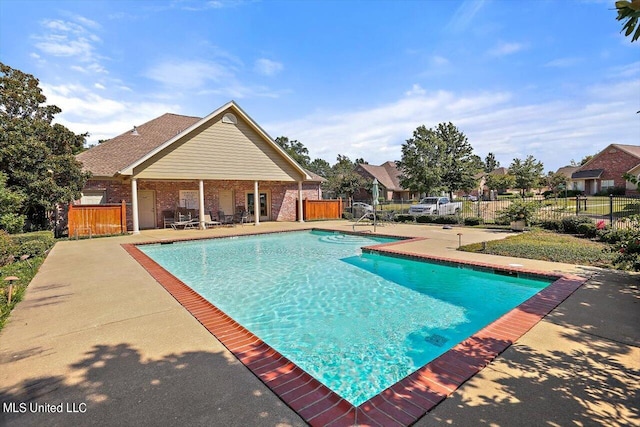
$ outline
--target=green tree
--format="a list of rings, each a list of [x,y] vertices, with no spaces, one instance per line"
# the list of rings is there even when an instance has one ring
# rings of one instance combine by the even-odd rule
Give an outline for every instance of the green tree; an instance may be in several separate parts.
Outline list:
[[[485,185],[491,190],[496,190],[499,194],[506,193],[507,189],[511,188],[515,186],[515,177],[512,175],[487,174],[485,178],[486,180]]]
[[[438,137],[433,129],[428,129],[423,125],[414,130],[413,137],[409,139],[401,147],[402,155],[401,159],[397,164],[401,173],[400,178],[400,185],[404,188],[420,193],[429,194],[440,189],[441,183],[441,162],[442,153],[438,146]]]
[[[491,152],[489,152],[485,158],[484,163],[484,172],[489,173],[496,169],[500,167],[500,163],[496,160],[495,155]]]
[[[621,32],[625,31],[625,36],[629,36],[633,34],[631,42],[634,42],[640,38],[640,25],[638,25],[638,20],[640,17],[640,0],[623,0],[614,2],[618,13],[616,20],[624,22]]]
[[[35,77],[0,63],[0,171],[6,175],[6,188],[13,192],[24,195],[21,212],[27,219],[32,227],[43,228],[48,226],[48,214],[58,203],[68,203],[80,197],[80,191],[89,176],[81,170],[82,166],[73,156],[84,149],[86,134],[77,135],[60,124],[52,124],[53,117],[61,111],[56,105],[44,105],[46,99]]]
[[[24,215],[21,214],[21,209],[24,199],[23,195],[12,191],[6,187],[7,178],[4,173],[0,172],[0,229],[12,234],[20,232],[24,226]]]
[[[366,184],[364,178],[355,171],[355,164],[346,156],[338,155],[336,164],[333,165],[327,184],[327,189],[339,197],[352,197],[355,192]]]
[[[473,189],[476,184],[475,175],[481,167],[481,159],[473,154],[473,150],[465,135],[450,122],[448,123],[441,123],[434,129],[427,129],[423,126],[418,127],[413,134],[413,138],[408,139],[402,147],[402,158],[398,165],[401,172],[401,185],[405,188],[420,192],[428,193],[441,190],[447,191],[451,197],[454,191]]]
[[[297,162],[304,167],[308,167],[311,161],[308,150],[302,143],[296,140],[289,140],[289,138],[285,136],[280,136],[275,139],[275,142],[279,145]]]
[[[315,158],[308,166],[308,170],[316,174],[325,178],[329,177],[331,173],[331,165],[325,159]]]
[[[640,194],[640,176],[637,177],[628,173],[625,173],[623,176],[624,179],[629,182],[633,184],[636,184],[637,188],[637,190]]]
[[[561,173],[555,172],[550,171],[546,178],[546,184],[553,193],[555,198],[557,199],[558,193],[562,190],[566,189],[567,184],[568,180],[567,176]]]
[[[538,183],[541,177],[543,170],[543,164],[535,159],[533,156],[530,155],[523,161],[517,158],[513,160],[513,161],[509,167],[509,173],[515,177],[515,188],[521,189],[521,194],[523,198],[528,190],[535,187]]]

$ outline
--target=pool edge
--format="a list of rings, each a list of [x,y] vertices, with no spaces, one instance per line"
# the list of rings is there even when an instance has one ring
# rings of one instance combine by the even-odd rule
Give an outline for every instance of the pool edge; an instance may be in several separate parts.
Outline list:
[[[450,264],[476,269],[517,273],[529,276],[557,279],[547,287],[428,364],[356,407],[329,389],[236,322],[146,255],[135,246],[149,244],[170,243],[166,240],[121,245],[134,259],[241,362],[286,404],[312,426],[343,426],[393,423],[407,426],[414,423],[486,366],[587,281],[580,276],[501,266],[412,253],[391,249],[395,245],[413,240],[404,237],[402,242],[383,243],[366,247],[362,251],[404,258]],[[190,240],[177,239],[170,242],[182,242]],[[372,235],[354,232],[345,234]]]

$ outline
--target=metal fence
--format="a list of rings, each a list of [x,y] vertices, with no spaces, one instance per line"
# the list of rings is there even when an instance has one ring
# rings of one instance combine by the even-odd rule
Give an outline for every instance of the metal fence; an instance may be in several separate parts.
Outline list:
[[[537,221],[552,220],[558,220],[571,216],[583,216],[592,218],[595,223],[602,221],[606,224],[618,229],[640,228],[640,196],[624,196],[613,195],[609,196],[586,196],[563,198],[544,198],[540,196],[522,199],[518,197],[504,198],[500,197],[496,200],[484,201],[486,200],[475,201],[456,199],[462,203],[459,214],[461,223],[465,218],[481,218],[484,223],[489,224],[499,223],[500,213],[516,200],[523,200],[529,202],[535,202],[539,206],[536,213]],[[411,205],[418,201],[402,200],[394,201],[381,203],[378,208],[384,211],[392,211],[397,214],[406,214]],[[370,199],[362,202],[371,203]]]

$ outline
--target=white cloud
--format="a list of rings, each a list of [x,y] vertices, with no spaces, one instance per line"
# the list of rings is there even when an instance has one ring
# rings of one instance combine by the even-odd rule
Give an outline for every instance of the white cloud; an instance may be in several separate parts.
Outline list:
[[[516,53],[524,49],[525,47],[523,44],[514,42],[510,43],[506,43],[502,42],[488,52],[490,56],[500,57]]]
[[[168,87],[186,89],[196,89],[205,86],[208,82],[223,83],[230,80],[233,76],[232,70],[223,65],[215,62],[199,61],[186,61],[177,60],[162,62],[145,73],[146,76]]]
[[[163,62],[147,71],[145,75],[165,86],[166,92],[177,91],[186,91],[198,95],[220,95],[237,99],[253,96],[278,98],[283,91],[273,91],[264,86],[245,84],[237,77],[237,67],[226,62],[200,61],[189,61],[173,60]],[[176,97],[173,92],[171,97]]]
[[[391,103],[364,110],[320,112],[292,121],[264,124],[265,129],[272,134],[285,135],[301,141],[309,149],[311,157],[319,157],[333,163],[338,154],[346,155],[353,159],[361,157],[373,164],[380,164],[388,160],[398,160],[401,156],[401,146],[419,125],[434,127],[439,123],[450,121],[465,133],[477,154],[483,157],[489,152],[493,152],[502,164],[507,165],[516,157],[523,158],[530,154],[544,162],[546,170],[553,170],[587,154],[597,152],[610,143],[637,144],[640,126],[635,113],[638,109],[637,101],[628,95],[629,91],[636,93],[640,92],[640,79],[630,82],[585,88],[590,97],[589,103],[568,97],[562,100],[535,104],[519,104],[517,94],[486,92],[464,94],[442,91],[405,97]]]
[[[34,41],[34,46],[39,50],[40,54],[33,53],[32,57],[44,60],[43,55],[56,57],[69,58],[69,66],[72,70],[84,73],[97,73],[106,74],[108,70],[100,63],[103,58],[96,53],[97,47],[101,40],[99,36],[92,32],[88,28],[96,30],[101,28],[99,23],[79,15],[72,15],[71,20],[51,19],[41,21],[42,33],[30,36]]]
[[[37,42],[35,44],[36,47],[46,54],[53,56],[68,57],[75,56],[79,56],[87,58],[91,56],[93,51],[93,45],[85,38],[80,38],[72,40],[63,35],[49,34],[50,35],[36,37]]]
[[[56,105],[62,109],[62,113],[56,116],[55,121],[66,126],[74,132],[79,133],[90,132],[88,143],[95,143],[102,139],[108,139],[120,134],[135,125],[142,124],[167,112],[180,113],[181,109],[179,105],[171,103],[140,101],[136,102],[115,100],[98,94],[89,88],[79,84],[57,85],[40,84],[43,92],[47,98],[47,103]]]
[[[283,64],[275,61],[270,60],[265,58],[261,58],[256,61],[254,67],[255,71],[261,74],[268,76],[272,76],[277,74],[283,70],[284,68]]]
[[[103,85],[99,83],[95,83],[94,86],[95,88],[103,90],[107,88]]]
[[[423,95],[427,92],[418,84],[413,84],[411,89],[405,93],[406,96]]]

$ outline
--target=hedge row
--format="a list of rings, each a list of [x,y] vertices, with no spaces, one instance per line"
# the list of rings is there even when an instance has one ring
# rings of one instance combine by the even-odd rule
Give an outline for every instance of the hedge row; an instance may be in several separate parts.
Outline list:
[[[55,240],[52,232],[48,231],[35,232],[31,233],[11,235],[0,229],[0,266],[6,265],[13,259],[24,255],[28,255],[34,257],[42,255],[53,246]]]

